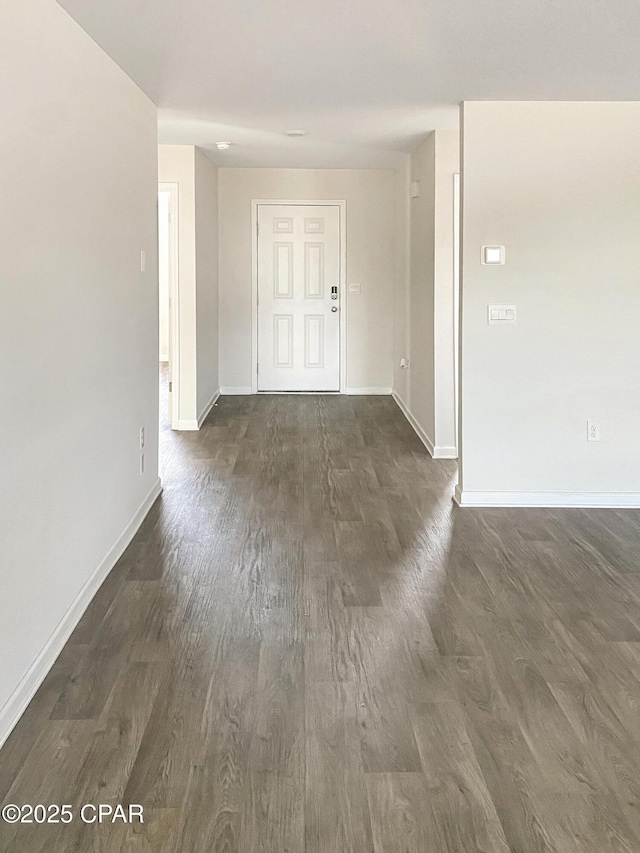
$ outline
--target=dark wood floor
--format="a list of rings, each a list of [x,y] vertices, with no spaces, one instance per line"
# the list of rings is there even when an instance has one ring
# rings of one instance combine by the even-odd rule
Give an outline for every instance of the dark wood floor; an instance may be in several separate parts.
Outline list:
[[[451,504],[455,463],[431,461],[391,398],[319,396],[223,397],[199,433],[162,433],[163,494],[96,598],[0,755],[0,799],[5,803],[139,803],[145,807],[145,826],[0,826],[0,849],[22,853],[142,851],[192,853],[471,853],[610,853],[640,852],[640,514],[631,511],[459,510]]]

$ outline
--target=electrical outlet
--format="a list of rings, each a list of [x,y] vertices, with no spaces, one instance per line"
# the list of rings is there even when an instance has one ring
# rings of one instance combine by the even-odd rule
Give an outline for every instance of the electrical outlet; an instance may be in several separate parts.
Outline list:
[[[140,426],[140,437],[139,435],[140,443],[140,450],[143,451],[145,447],[145,429],[143,425],[141,428]]]
[[[409,367],[409,360],[403,357],[400,361],[400,368],[403,369],[408,369]]]
[[[141,454],[140,459],[140,475],[144,475],[144,454]]]
[[[587,424],[588,431],[587,440],[590,441],[600,441],[600,423],[595,421],[588,421]]]

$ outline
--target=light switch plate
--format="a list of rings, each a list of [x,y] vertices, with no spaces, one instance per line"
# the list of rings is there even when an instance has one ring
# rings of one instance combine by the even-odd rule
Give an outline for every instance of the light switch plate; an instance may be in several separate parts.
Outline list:
[[[503,265],[505,262],[505,250],[504,246],[482,246],[481,257],[481,261],[483,265]]]
[[[516,305],[488,305],[488,325],[497,324],[503,325],[506,324],[516,324]]]

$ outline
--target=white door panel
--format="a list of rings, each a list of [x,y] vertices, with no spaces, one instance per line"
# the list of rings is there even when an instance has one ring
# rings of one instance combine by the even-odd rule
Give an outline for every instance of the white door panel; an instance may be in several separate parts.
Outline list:
[[[340,209],[337,205],[258,205],[258,391],[339,391],[340,370]]]

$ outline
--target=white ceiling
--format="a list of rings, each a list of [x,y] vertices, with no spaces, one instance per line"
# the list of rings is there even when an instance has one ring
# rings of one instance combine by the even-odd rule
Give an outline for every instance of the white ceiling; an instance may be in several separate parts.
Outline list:
[[[219,165],[337,168],[393,168],[433,128],[457,128],[459,102],[466,99],[640,100],[640,0],[134,0],[58,0],[80,24],[159,106],[160,142],[197,144]],[[288,139],[283,131],[294,128],[309,131],[305,138]],[[222,139],[235,143],[228,152],[218,152],[213,145]]]

